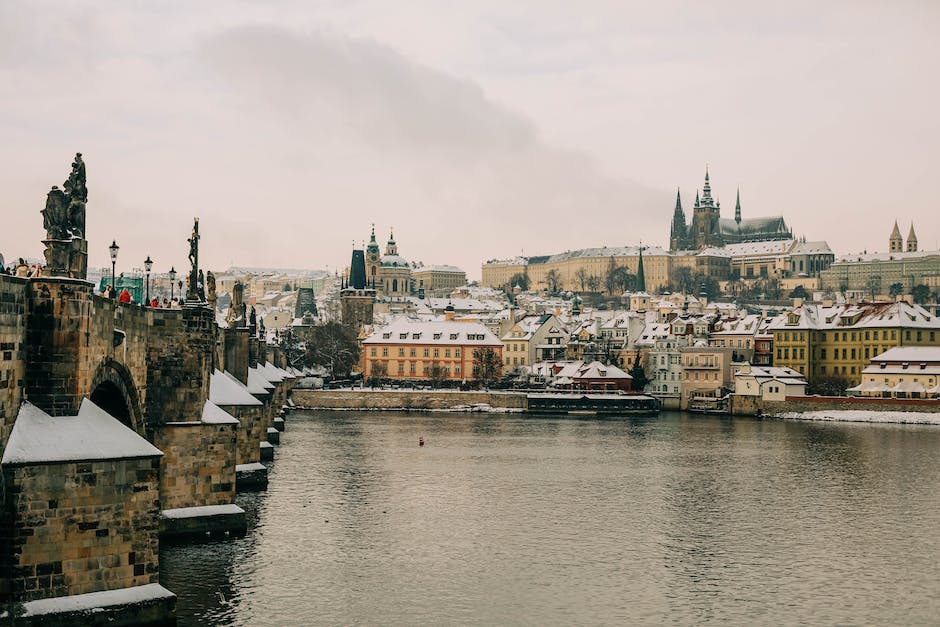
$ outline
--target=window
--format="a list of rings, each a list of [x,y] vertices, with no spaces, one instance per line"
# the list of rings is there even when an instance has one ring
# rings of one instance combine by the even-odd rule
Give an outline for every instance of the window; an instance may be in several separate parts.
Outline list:
[[[405,353],[405,352],[404,348],[400,347],[398,350],[398,356],[400,357],[404,357]]]
[[[428,348],[424,348],[423,351],[423,357],[427,358],[428,356],[429,358],[429,350]]]
[[[404,373],[404,364],[403,362],[399,362],[398,365],[398,373],[399,375],[403,375]]]
[[[440,356],[438,348],[434,348],[433,352],[433,356],[436,358]]]
[[[370,355],[371,357],[375,357],[377,353],[377,351],[375,347],[372,347],[370,350]]]
[[[455,357],[459,358],[460,356],[461,358],[461,350],[460,348],[456,348],[455,351]]]
[[[387,347],[383,347],[382,350],[382,355],[383,357],[387,357],[388,355],[388,349]]]
[[[445,357],[449,358],[451,355],[451,350],[448,348],[446,348],[445,351]]]
[[[409,368],[409,373],[412,375],[416,374],[416,364],[413,362],[411,362]]]
[[[412,357],[416,357],[416,348],[412,347],[409,351],[409,356]]]

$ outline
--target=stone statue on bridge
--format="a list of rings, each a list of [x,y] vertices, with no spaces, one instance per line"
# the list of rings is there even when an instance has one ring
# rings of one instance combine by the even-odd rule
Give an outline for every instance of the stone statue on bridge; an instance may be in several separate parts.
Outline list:
[[[232,292],[232,300],[226,318],[226,323],[229,328],[241,328],[246,326],[246,305],[243,298],[244,286],[241,282],[236,282],[233,287]]]
[[[206,281],[205,288],[207,301],[210,307],[214,311],[216,308],[217,299],[216,282],[214,275],[211,271],[207,271],[205,279]]]
[[[62,188],[55,186],[48,192],[45,206],[42,212],[44,229],[46,230],[45,249],[46,265],[43,274],[47,276],[63,276],[82,279],[87,277],[87,243],[85,239],[86,207],[88,192],[86,182],[85,166],[80,153],[76,153],[70,173]]]
[[[191,237],[187,240],[190,246],[188,258],[191,265],[191,269],[189,274],[188,287],[186,298],[187,302],[203,302],[205,299],[204,295],[200,296],[201,289],[198,265],[199,229],[199,222],[198,218],[194,218],[194,224]]]
[[[47,232],[47,240],[64,240],[84,237],[86,216],[85,206],[87,201],[88,193],[86,183],[85,166],[80,153],[76,153],[68,179],[64,183],[62,189],[54,185],[47,195],[46,205],[42,212],[44,219],[44,227]]]

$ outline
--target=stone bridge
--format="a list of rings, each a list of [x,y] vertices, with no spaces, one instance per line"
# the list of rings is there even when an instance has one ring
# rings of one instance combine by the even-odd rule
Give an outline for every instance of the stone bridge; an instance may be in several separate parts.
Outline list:
[[[56,253],[56,241],[46,241],[48,259],[64,258],[60,275],[27,278],[0,275],[0,449],[3,453],[0,532],[0,618],[17,616],[17,624],[161,624],[171,621],[175,595],[159,586],[159,538],[169,535],[245,531],[245,513],[234,504],[235,490],[265,487],[267,470],[261,459],[272,458],[283,411],[296,371],[276,367],[286,365],[276,349],[260,340],[252,327],[219,328],[213,308],[199,298],[178,309],[151,309],[98,296],[84,275],[85,240],[76,237]],[[73,606],[90,593],[108,593],[94,597],[98,610],[77,616],[62,613],[62,596]],[[137,602],[127,603],[129,588]]]

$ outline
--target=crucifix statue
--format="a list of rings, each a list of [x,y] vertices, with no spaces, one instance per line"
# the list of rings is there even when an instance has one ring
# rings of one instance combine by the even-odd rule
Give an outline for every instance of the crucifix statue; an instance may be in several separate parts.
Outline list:
[[[194,225],[191,237],[188,241],[190,246],[189,255],[188,255],[191,266],[189,277],[188,292],[187,290],[186,300],[192,302],[201,302],[199,283],[198,252],[198,243],[200,238],[199,231],[199,220],[198,217],[194,219]]]

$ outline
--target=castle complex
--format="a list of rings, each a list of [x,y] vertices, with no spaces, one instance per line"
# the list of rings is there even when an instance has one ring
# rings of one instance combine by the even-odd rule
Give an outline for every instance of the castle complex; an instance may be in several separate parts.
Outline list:
[[[704,186],[701,195],[697,192],[693,209],[692,222],[687,225],[685,213],[681,204],[681,196],[678,191],[670,233],[670,251],[691,250],[698,250],[709,247],[722,247],[729,244],[783,240],[792,239],[792,233],[781,216],[743,219],[741,209],[740,190],[737,194],[734,219],[720,218],[720,202],[712,197],[709,173],[706,167]]]

